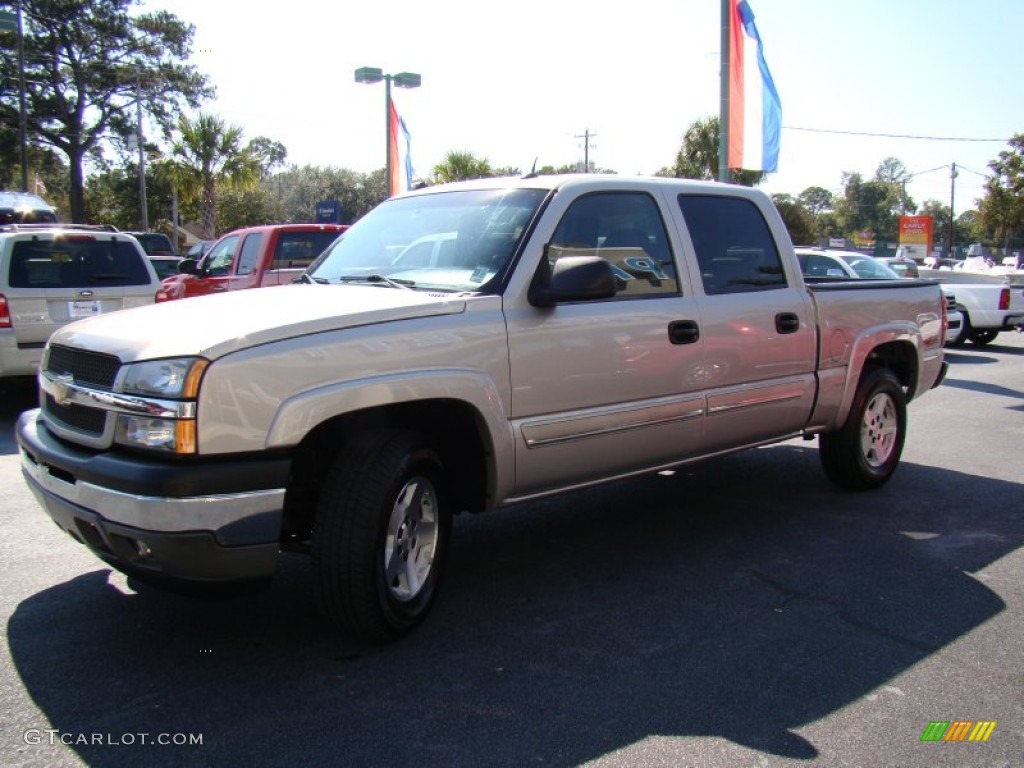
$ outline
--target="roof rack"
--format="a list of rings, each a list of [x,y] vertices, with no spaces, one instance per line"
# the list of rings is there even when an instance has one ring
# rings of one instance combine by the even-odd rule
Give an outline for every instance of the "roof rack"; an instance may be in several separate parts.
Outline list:
[[[28,232],[33,231],[60,229],[82,230],[108,232],[120,232],[115,226],[107,224],[100,224],[96,225],[86,224],[78,224],[62,222],[52,222],[48,223],[37,223],[25,224],[13,223],[0,225],[0,232],[24,231]]]

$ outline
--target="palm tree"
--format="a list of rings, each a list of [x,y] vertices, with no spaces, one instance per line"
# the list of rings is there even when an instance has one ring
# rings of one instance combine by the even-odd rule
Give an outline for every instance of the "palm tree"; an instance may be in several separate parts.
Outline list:
[[[677,156],[674,166],[668,169],[667,175],[683,178],[713,180],[717,178],[719,162],[719,117],[713,116],[702,120],[698,119],[689,127],[684,136],[683,144]],[[752,187],[764,179],[765,174],[759,171],[734,169],[730,172],[733,182]]]
[[[493,173],[486,158],[478,158],[470,152],[449,151],[442,162],[434,167],[433,172],[434,178],[437,183],[442,183],[481,178],[491,177]]]
[[[205,240],[215,237],[217,193],[218,186],[245,189],[254,187],[261,178],[262,168],[258,157],[242,144],[242,129],[237,126],[228,126],[219,117],[201,112],[193,121],[182,115],[178,123],[179,138],[172,145],[172,162],[169,170],[183,198],[199,198],[201,235]]]

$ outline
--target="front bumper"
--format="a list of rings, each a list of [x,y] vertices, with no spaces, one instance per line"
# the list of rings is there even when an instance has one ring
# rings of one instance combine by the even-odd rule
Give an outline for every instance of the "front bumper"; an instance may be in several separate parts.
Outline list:
[[[68,444],[49,432],[36,409],[20,415],[16,429],[23,475],[41,505],[59,527],[119,570],[156,581],[192,583],[225,583],[255,580],[270,576],[276,568],[286,481],[291,458],[283,456],[181,463],[89,450]]]

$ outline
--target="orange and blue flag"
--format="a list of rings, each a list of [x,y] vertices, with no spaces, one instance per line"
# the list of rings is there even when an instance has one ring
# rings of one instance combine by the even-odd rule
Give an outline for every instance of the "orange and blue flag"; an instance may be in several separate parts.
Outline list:
[[[399,115],[392,100],[389,105],[390,134],[389,157],[390,177],[388,181],[388,187],[389,197],[411,190],[414,176],[411,154],[411,136],[404,121]]]

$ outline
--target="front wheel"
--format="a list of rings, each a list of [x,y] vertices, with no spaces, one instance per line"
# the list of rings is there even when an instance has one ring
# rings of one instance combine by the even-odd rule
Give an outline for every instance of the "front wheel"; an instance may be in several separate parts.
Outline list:
[[[439,456],[426,438],[403,430],[384,430],[352,439],[334,463],[318,503],[312,541],[312,558],[319,605],[328,620],[350,636],[374,643],[393,641],[409,632],[426,617],[437,594],[446,557],[451,525],[451,513],[446,495],[444,470]]]
[[[819,436],[819,453],[826,475],[839,486],[848,490],[865,490],[877,488],[886,483],[897,467],[904,445],[906,430],[906,396],[900,383],[893,373],[885,369],[876,369],[867,373],[860,382],[847,421],[840,430]]]
[[[968,338],[974,345],[983,346],[990,344],[998,336],[999,330],[995,329],[976,329],[971,331]]]

